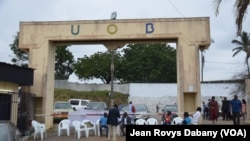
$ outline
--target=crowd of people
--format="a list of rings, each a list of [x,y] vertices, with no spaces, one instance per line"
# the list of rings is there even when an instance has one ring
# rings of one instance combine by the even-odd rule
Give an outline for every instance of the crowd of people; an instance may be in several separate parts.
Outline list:
[[[120,118],[120,110],[119,112],[118,107],[115,103],[113,107],[113,108],[109,110],[108,114],[105,112],[103,116],[101,116],[100,121],[100,134],[102,137],[102,129],[103,127],[106,131],[106,137],[110,140],[112,136],[112,141],[116,141],[117,127],[119,127],[121,132],[121,136],[125,136],[125,131],[126,125],[130,125],[133,124],[134,117],[132,116],[128,116],[127,112],[124,112],[122,116]],[[196,112],[192,115],[191,116],[188,112],[184,112],[183,120],[181,124],[184,125],[197,125],[202,114],[201,112],[203,108],[203,119],[206,120],[210,120],[214,123],[218,120],[220,107],[217,101],[213,95],[210,100],[209,98],[207,103],[203,101],[203,107],[198,107],[196,108]],[[233,99],[229,101],[225,96],[223,100],[222,99],[221,112],[223,120],[233,120],[233,124],[235,125],[239,125],[240,123],[240,117],[242,116],[243,120],[245,120],[247,113],[247,109],[246,100],[244,99],[243,98],[241,102],[235,94]],[[167,111],[162,117],[162,124],[165,125],[171,125],[174,118],[170,111]],[[134,106],[133,105],[131,100],[129,103],[129,112],[135,112]],[[157,111],[158,113],[158,108]]]
[[[222,116],[222,120],[233,120],[233,124],[235,125],[239,125],[241,116],[244,121],[246,119],[247,111],[246,99],[239,100],[237,95],[234,95],[234,97],[232,100],[228,100],[227,97],[224,97],[223,101],[222,99],[222,103],[221,108],[219,105],[217,101],[213,95],[210,100],[209,98],[208,101],[208,102],[203,101],[203,119],[206,120],[210,120],[214,123],[218,120],[219,116]]]

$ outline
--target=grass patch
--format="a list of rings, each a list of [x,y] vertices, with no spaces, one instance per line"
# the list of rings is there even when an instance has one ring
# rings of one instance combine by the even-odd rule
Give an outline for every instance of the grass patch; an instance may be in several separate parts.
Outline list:
[[[54,93],[54,101],[69,101],[67,100],[75,98],[78,99],[88,99],[92,101],[101,101],[106,102],[109,107],[110,107],[110,100],[109,91],[77,91],[66,89],[59,89],[55,88]],[[117,104],[121,104],[128,103],[128,96],[127,94],[123,94],[118,92],[114,92],[114,103]]]

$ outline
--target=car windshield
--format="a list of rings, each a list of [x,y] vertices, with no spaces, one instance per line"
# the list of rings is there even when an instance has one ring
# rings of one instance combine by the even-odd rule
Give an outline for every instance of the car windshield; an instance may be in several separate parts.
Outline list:
[[[66,103],[55,103],[55,109],[72,109],[72,108],[70,104],[71,103],[64,102]]]
[[[87,109],[90,110],[105,110],[107,106],[106,107],[105,103],[101,102],[90,102],[89,104],[88,102]]]
[[[178,110],[177,105],[165,105],[163,109],[166,113],[166,111],[177,112]]]

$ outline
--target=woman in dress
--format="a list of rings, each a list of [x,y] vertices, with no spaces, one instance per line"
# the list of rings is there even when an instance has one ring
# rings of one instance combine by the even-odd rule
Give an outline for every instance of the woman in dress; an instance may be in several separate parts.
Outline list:
[[[218,107],[218,102],[216,101],[214,96],[213,95],[209,104],[209,108],[210,112],[209,110],[210,114],[210,118],[213,122],[214,124],[216,120],[217,122],[218,115],[219,105]]]
[[[242,113],[242,117],[244,121],[245,120],[247,113],[247,109],[246,100],[244,99],[242,99],[242,111],[241,109]]]

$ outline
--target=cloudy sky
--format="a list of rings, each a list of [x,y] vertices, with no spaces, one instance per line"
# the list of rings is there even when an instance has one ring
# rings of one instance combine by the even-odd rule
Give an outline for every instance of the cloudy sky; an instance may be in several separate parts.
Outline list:
[[[203,81],[218,80],[227,80],[232,78],[236,74],[246,69],[246,65],[244,63],[245,54],[242,53],[235,57],[232,57],[232,48],[237,47],[230,42],[236,38],[236,28],[234,18],[235,18],[233,8],[233,1],[226,1],[222,3],[219,15],[215,16],[213,4],[211,0],[72,0],[74,1],[66,0],[44,0],[40,1],[28,0],[23,1],[17,0],[1,0],[0,3],[0,53],[0,61],[2,62],[11,63],[11,57],[13,54],[10,49],[9,44],[13,43],[14,37],[19,30],[19,23],[22,21],[59,21],[82,20],[105,20],[109,19],[112,12],[117,11],[117,19],[132,19],[155,18],[177,18],[200,17],[210,17],[211,38],[215,41],[210,46],[208,50],[205,51],[205,65],[203,75]],[[77,58],[96,53],[98,51],[106,51],[105,47],[101,45],[92,45],[90,46],[83,45],[79,46],[72,46],[70,49],[75,57]],[[249,21],[248,18],[244,20],[243,30],[249,32]],[[77,77],[72,75],[69,81],[72,82],[84,82],[77,80]],[[93,81],[99,83],[101,81]]]

